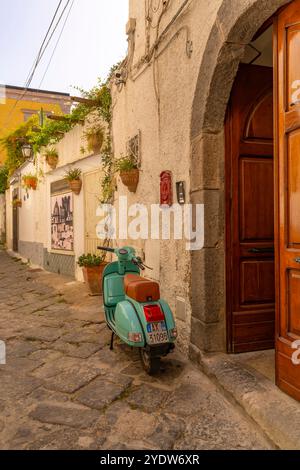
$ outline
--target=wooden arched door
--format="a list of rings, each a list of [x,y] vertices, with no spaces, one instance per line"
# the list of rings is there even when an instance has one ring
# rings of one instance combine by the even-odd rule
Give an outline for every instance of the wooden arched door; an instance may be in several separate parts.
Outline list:
[[[276,282],[278,286],[277,293],[276,338],[276,378],[278,386],[296,399],[300,400],[300,253],[300,0],[295,0],[279,13],[274,25],[275,89],[275,130],[276,143],[275,162],[276,226]]]
[[[268,67],[249,65],[241,65],[233,88],[225,125],[226,139],[226,240],[227,316],[228,352],[244,352],[270,348],[274,347],[275,325],[274,239],[273,137],[273,69]]]

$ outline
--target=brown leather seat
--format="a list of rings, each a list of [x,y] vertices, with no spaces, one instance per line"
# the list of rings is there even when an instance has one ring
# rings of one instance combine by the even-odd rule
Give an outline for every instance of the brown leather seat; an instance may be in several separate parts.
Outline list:
[[[142,277],[138,275],[132,274],[128,274],[124,276],[124,290],[127,296],[139,302],[145,303],[149,301],[158,301],[160,298],[160,293],[159,284],[156,282]]]

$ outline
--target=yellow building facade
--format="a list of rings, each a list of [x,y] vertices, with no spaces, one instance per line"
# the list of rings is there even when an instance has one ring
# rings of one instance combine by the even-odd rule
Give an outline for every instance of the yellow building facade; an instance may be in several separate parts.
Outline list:
[[[70,94],[34,89],[28,89],[24,96],[24,87],[5,86],[1,87],[0,102],[0,139],[4,137],[10,132],[17,128],[21,124],[25,122],[33,115],[37,114],[43,109],[45,115],[50,114],[57,114],[68,113],[70,110]],[[0,145],[0,165],[4,163],[6,159],[6,151]]]

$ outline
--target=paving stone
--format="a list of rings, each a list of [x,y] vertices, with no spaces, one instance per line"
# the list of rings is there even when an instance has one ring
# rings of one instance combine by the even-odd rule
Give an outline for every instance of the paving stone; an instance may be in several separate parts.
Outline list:
[[[128,403],[133,407],[137,407],[151,413],[159,410],[162,405],[167,399],[170,395],[170,392],[165,391],[161,389],[152,387],[144,384],[139,387],[133,390],[130,394],[127,399]]]
[[[100,436],[93,432],[93,433],[83,430],[79,431],[68,428],[65,428],[49,433],[45,436],[34,440],[26,445],[26,450],[100,450],[106,441],[106,436]]]
[[[131,376],[138,376],[142,373],[141,369],[141,365],[140,362],[134,362],[122,369],[122,374],[128,375]]]
[[[89,407],[101,410],[118,398],[127,390],[130,385],[131,381],[130,380],[125,383],[119,383],[108,381],[105,376],[99,377],[90,384],[83,388],[83,390],[78,393],[76,397],[76,401]]]
[[[0,374],[1,392],[1,396],[7,399],[12,400],[18,399],[26,396],[32,392],[35,389],[41,386],[42,384],[41,380],[38,379],[29,375],[25,375],[19,371],[13,376],[13,380],[10,372],[4,372]]]
[[[54,343],[52,347],[56,350],[61,352],[69,356],[73,357],[84,358],[82,359],[88,358],[101,349],[101,347],[99,344],[91,343],[71,344],[61,340],[59,340]]]
[[[54,351],[50,349],[38,349],[34,351],[29,355],[30,359],[32,359],[40,361],[44,363],[55,361],[61,357],[63,355],[58,351]]]
[[[61,355],[62,356],[55,360],[50,360],[33,372],[33,375],[37,377],[42,379],[46,379],[52,377],[65,371],[69,369],[72,370],[80,367],[81,364],[79,359],[68,357]],[[48,344],[49,347],[49,343]]]
[[[34,342],[19,340],[15,341],[11,341],[7,343],[7,357],[25,357],[29,355],[31,353],[38,350],[39,346],[38,342]]]
[[[127,402],[126,400],[116,400],[107,407],[104,414],[107,426],[111,428],[116,424],[120,416],[129,412],[130,412],[131,408]]]
[[[31,403],[35,403],[44,401],[51,402],[49,401],[60,402],[68,402],[70,398],[68,394],[62,393],[60,392],[47,389],[42,386],[34,390],[28,395],[28,399]]]
[[[97,411],[82,407],[51,404],[45,403],[40,403],[29,415],[31,418],[39,421],[44,423],[57,424],[68,426],[76,428],[88,428],[94,424],[100,416]]]
[[[151,447],[156,449],[167,450],[173,449],[175,444],[181,437],[183,435],[186,428],[186,424],[184,420],[177,417],[163,414],[161,414],[158,419],[158,422],[153,432],[147,439],[148,442],[151,443]],[[189,448],[189,446],[185,448]]]
[[[53,342],[59,338],[60,338],[61,334],[59,330],[60,329],[52,328],[47,327],[49,328],[36,328],[30,329],[26,331],[24,337],[29,340],[35,340],[47,342]]]
[[[133,410],[129,409],[118,416],[118,418],[109,435],[109,442],[112,446],[116,445],[125,444],[128,448],[135,449],[137,445],[145,447],[148,438],[153,435],[157,425],[157,417],[154,413],[150,414],[137,410]]]
[[[207,390],[199,388],[199,386],[192,384],[182,384],[176,391],[172,392],[167,400],[165,405],[164,410],[169,413],[173,413],[179,415],[183,417],[188,417],[192,416],[196,412],[201,412],[207,405],[205,398],[212,393],[211,389]]]
[[[23,375],[26,372],[30,373],[36,369],[43,364],[43,361],[39,360],[34,360],[27,357],[26,358],[22,357],[12,357],[8,356],[7,358],[7,362],[5,366],[5,372],[8,373],[8,372],[12,374],[17,373],[21,370]]]
[[[67,393],[73,393],[81,388],[90,382],[100,374],[100,370],[91,370],[87,368],[86,370],[78,369],[72,369],[61,373],[45,381],[45,387],[54,390]],[[92,385],[92,388],[95,393],[94,385]]]
[[[176,352],[163,360],[160,374],[152,378],[143,371],[139,359],[138,350],[129,348],[116,339],[114,351],[109,351],[110,333],[105,324],[99,298],[90,297],[84,285],[55,274],[43,272],[28,272],[28,268],[13,260],[0,250],[0,339],[14,338],[7,341],[8,364],[0,367],[0,386],[1,390],[0,407],[0,449],[124,449],[150,449],[221,448],[270,448],[270,444],[257,431],[216,389],[214,385],[200,372],[187,364],[180,354]]]
[[[66,342],[69,343],[75,344],[79,344],[83,342],[88,343],[99,343],[100,339],[99,334],[95,333],[92,333],[88,331],[84,331],[84,329],[79,330],[81,331],[72,332],[64,335],[62,339]]]

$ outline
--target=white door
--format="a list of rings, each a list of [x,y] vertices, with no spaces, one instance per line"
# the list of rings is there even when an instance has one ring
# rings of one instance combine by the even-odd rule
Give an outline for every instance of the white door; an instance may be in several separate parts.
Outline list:
[[[96,214],[97,209],[100,203],[101,197],[102,192],[101,183],[103,176],[103,172],[97,169],[97,171],[90,173],[84,175],[84,183],[85,205],[85,252],[88,253],[95,254],[99,253],[96,246],[101,245],[101,240],[98,239],[96,233],[96,227],[100,219]]]

